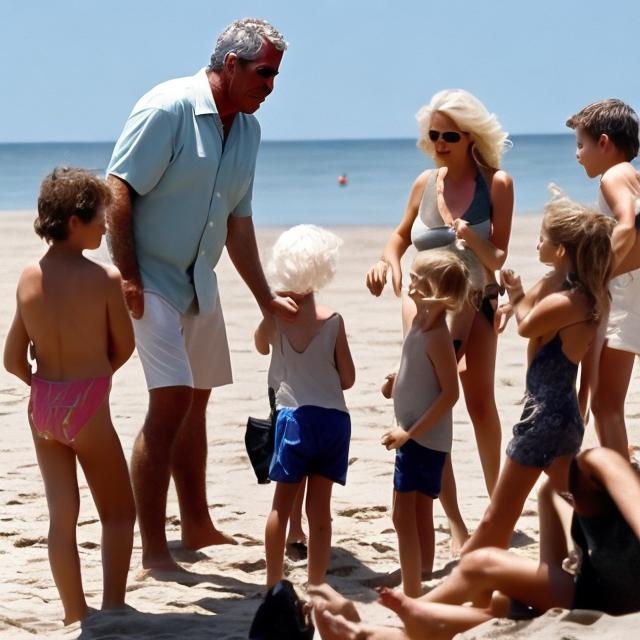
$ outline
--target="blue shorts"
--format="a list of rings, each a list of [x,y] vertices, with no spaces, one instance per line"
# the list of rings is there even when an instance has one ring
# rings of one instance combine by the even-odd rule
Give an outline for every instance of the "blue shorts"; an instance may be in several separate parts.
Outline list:
[[[272,481],[291,483],[300,482],[305,476],[316,474],[326,477],[334,482],[344,485],[346,481],[351,426],[349,414],[339,410],[306,405],[298,408],[283,408],[279,410],[276,421],[274,451],[269,470],[269,477]]]
[[[394,490],[398,492],[408,492],[417,491],[430,497],[437,498],[440,492],[444,465],[447,453],[430,449],[419,444],[410,438],[396,453],[394,477]]]

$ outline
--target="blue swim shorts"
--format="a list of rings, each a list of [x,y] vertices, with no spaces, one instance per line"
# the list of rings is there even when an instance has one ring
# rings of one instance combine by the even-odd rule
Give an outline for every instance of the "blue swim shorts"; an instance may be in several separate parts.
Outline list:
[[[279,410],[276,421],[274,451],[269,470],[269,478],[274,481],[290,483],[300,482],[305,476],[315,474],[323,476],[344,486],[346,480],[351,427],[349,414],[339,410],[306,405],[298,408],[283,408]]]
[[[394,476],[394,490],[398,492],[409,492],[416,491],[436,499],[440,493],[444,464],[448,453],[431,449],[418,444],[414,439],[409,439],[396,453]]]

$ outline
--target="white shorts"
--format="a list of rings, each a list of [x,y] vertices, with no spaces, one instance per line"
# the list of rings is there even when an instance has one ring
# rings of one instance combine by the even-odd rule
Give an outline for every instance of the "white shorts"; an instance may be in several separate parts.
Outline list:
[[[612,279],[609,284],[609,288],[612,298],[606,333],[606,343],[609,348],[633,353],[640,354],[640,270],[635,270]]]
[[[232,375],[229,352],[222,308],[218,297],[212,313],[201,315],[183,315],[159,294],[144,291],[144,313],[142,319],[133,319],[137,351],[143,367],[148,389],[172,386],[186,386],[198,389],[209,389],[232,383]]]

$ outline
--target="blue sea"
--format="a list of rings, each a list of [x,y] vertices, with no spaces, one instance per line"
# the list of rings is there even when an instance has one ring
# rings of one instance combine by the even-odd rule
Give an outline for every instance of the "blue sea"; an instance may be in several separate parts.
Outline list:
[[[411,186],[418,173],[433,165],[431,160],[416,148],[414,139],[387,140],[262,142],[254,188],[254,218],[257,225],[288,225],[305,222],[329,225],[396,224],[402,215]],[[597,180],[589,180],[575,159],[574,134],[512,136],[513,146],[504,156],[504,167],[514,178],[516,197],[516,213],[523,214],[540,212],[548,195],[547,185],[554,181],[577,200],[591,204],[596,201]],[[39,181],[56,165],[81,166],[104,174],[113,146],[113,142],[103,143],[56,143],[0,144],[0,211],[36,208]],[[344,174],[348,180],[346,186],[338,185],[338,177]]]

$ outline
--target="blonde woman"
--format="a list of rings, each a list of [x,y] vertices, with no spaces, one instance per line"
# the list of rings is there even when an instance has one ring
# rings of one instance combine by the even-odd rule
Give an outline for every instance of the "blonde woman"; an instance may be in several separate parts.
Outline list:
[[[417,114],[420,131],[418,147],[433,158],[438,168],[421,173],[413,184],[405,214],[385,245],[381,259],[367,272],[367,286],[373,295],[380,296],[390,272],[394,292],[400,296],[402,281],[400,259],[412,243],[420,251],[461,241],[482,266],[486,282],[452,322],[452,332],[458,357],[466,356],[466,369],[460,375],[467,408],[474,428],[487,489],[490,495],[496,485],[500,466],[501,429],[494,396],[494,377],[497,335],[493,325],[499,289],[494,272],[501,268],[506,258],[511,228],[513,204],[513,183],[509,175],[500,169],[501,158],[508,141],[495,115],[489,113],[479,100],[464,90],[439,91]],[[455,482],[449,456],[445,466],[442,491],[440,498],[449,519],[454,550],[469,537],[457,505]],[[403,301],[403,326],[407,329],[415,312],[415,304],[405,295]]]

